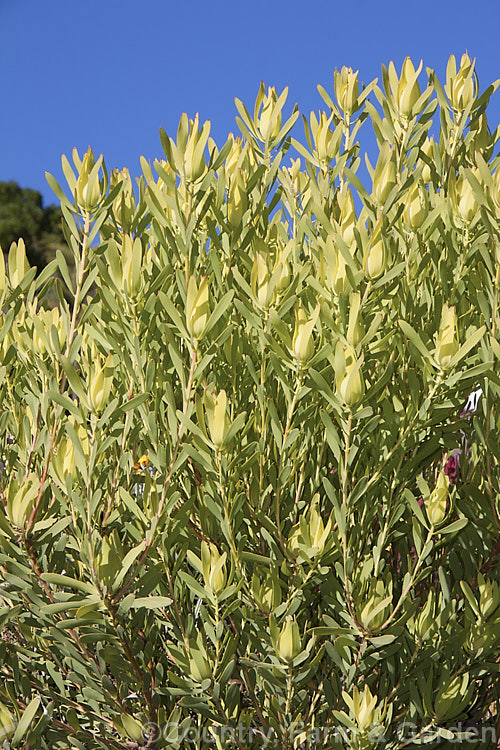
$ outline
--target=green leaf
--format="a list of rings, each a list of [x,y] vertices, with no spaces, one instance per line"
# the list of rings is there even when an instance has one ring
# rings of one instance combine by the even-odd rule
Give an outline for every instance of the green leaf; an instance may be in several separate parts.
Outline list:
[[[145,548],[146,543],[144,540],[126,554],[122,562],[122,566],[113,583],[114,590],[118,590],[124,581],[125,577],[133,563]]]
[[[172,598],[161,596],[148,596],[150,597],[136,598],[133,603],[132,606],[133,609],[157,609],[162,608],[169,607],[172,602]]]
[[[62,574],[46,572],[40,574],[40,578],[47,583],[65,588],[76,589],[84,592],[85,593],[95,594],[96,590],[93,584],[77,580]]]
[[[231,304],[234,296],[234,290],[231,290],[225,294],[215,307],[208,320],[206,325],[205,334],[208,333],[217,322],[225,313]]]
[[[417,332],[404,320],[400,319],[399,324],[405,335],[414,345],[424,358],[430,360],[431,356],[429,352],[425,346]]]
[[[465,527],[468,523],[468,519],[464,517],[459,519],[444,527],[439,527],[439,534],[449,534],[454,533],[460,530]]]
[[[450,369],[456,366],[465,355],[475,347],[476,347],[486,331],[486,326],[484,325],[472,334],[468,336],[467,341],[463,344],[455,355],[451,360],[449,364]]]
[[[66,600],[52,603],[41,607],[40,612],[43,614],[49,615],[61,612],[67,612],[78,609],[83,606],[90,604],[96,604],[102,601],[100,595],[91,595],[84,599],[76,600]]]
[[[375,647],[380,648],[386,646],[395,641],[396,636],[392,634],[388,634],[386,635],[378,636],[368,638],[369,642],[373,644]]]
[[[45,172],[45,176],[48,183],[52,190],[60,201],[69,205],[70,205],[67,198],[64,193],[64,192],[58,183],[55,179],[49,172]]]
[[[18,747],[28,731],[31,724],[32,723],[40,705],[41,700],[37,697],[32,699],[25,709],[17,726],[12,739],[12,747]]]
[[[150,397],[150,393],[142,393],[135,396],[128,400],[122,405],[119,408],[120,411],[124,413],[137,408],[143,404],[147,402]]]
[[[80,411],[76,405],[74,401],[64,394],[54,391],[47,391],[47,395],[51,400],[60,405],[65,409],[70,412],[79,420],[81,416]]]
[[[414,496],[409,489],[405,488],[403,492],[404,497],[408,502],[413,513],[418,519],[424,528],[428,529],[429,527],[422,510]]]
[[[341,448],[338,434],[330,416],[326,411],[322,410],[320,413],[320,417],[325,427],[325,432],[328,443],[338,463],[341,461]]]
[[[460,581],[460,586],[463,592],[473,611],[478,618],[480,617],[480,609],[476,600],[470,587],[464,580]]]
[[[61,355],[60,360],[62,366],[69,383],[72,389],[79,399],[82,404],[88,408],[88,399],[85,390],[72,362],[65,356]]]
[[[207,599],[208,594],[198,582],[190,575],[184,571],[179,571],[179,576],[195,594],[199,597],[203,599]]]

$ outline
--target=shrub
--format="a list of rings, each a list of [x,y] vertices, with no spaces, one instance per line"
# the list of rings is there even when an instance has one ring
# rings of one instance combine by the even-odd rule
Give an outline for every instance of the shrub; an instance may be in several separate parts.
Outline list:
[[[364,89],[353,70],[334,71],[335,100],[320,87],[327,109],[304,120],[305,144],[290,137],[299,112],[284,116],[287,93],[261,87],[252,114],[236,99],[241,137],[230,136],[220,151],[209,136],[210,126],[181,116],[176,140],[160,132],[165,158],[147,164],[135,186],[127,170],[108,172],[102,157],[63,158],[66,192],[49,176],[62,208],[67,239],[78,271],[72,282],[62,253],[36,277],[20,242],[11,246],[6,270],[0,268],[3,321],[0,328],[3,461],[1,478],[0,717],[6,748],[178,748],[197,747],[263,746],[275,741],[282,747],[404,748],[423,740],[446,748],[468,726],[470,744],[487,747],[488,737],[472,742],[474,730],[498,722],[499,570],[499,394],[500,168],[485,110],[496,83],[480,95],[473,62],[464,54],[459,65],[450,57],[444,89],[431,69],[423,92],[409,58],[398,77],[393,64]],[[368,190],[360,181],[359,128],[369,118],[379,149]],[[477,412],[463,410],[469,393],[482,388]],[[55,285],[60,305],[49,312],[42,304]],[[300,156],[285,166],[284,156],[291,145]]]

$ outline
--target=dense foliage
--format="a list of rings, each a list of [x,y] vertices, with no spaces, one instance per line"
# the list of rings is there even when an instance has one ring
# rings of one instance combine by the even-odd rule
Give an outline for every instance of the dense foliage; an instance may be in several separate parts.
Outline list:
[[[102,156],[63,157],[66,190],[47,177],[59,198],[76,272],[72,279],[62,252],[36,277],[21,241],[10,248],[6,270],[0,262],[1,433],[3,444],[0,515],[0,717],[5,747],[62,748],[260,747],[275,741],[281,747],[401,748],[424,742],[439,748],[467,735],[471,747],[496,747],[500,626],[499,410],[500,158],[494,154],[500,130],[490,131],[485,110],[496,83],[480,94],[473,62],[464,54],[459,65],[450,57],[444,88],[430,69],[423,90],[412,61],[382,69],[382,83],[361,87],[353,70],[334,71],[334,98],[320,88],[327,109],[304,119],[305,142],[290,137],[300,113],[284,116],[287,93],[261,87],[251,113],[236,99],[241,133],[218,148],[209,136],[210,126],[181,116],[176,140],[160,132],[165,158],[144,166],[136,186],[126,170],[108,173]],[[365,120],[373,126],[379,149],[369,188],[361,183],[358,133]],[[464,410],[469,393],[482,388],[477,410]],[[59,306],[44,310],[44,300],[55,288]],[[300,158],[284,161],[291,145]]]

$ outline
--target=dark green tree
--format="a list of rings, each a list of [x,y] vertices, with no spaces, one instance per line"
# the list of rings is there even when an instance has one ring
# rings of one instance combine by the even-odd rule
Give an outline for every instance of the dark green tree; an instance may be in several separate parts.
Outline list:
[[[0,245],[6,254],[12,242],[16,242],[21,237],[25,240],[29,264],[37,266],[39,272],[55,255],[55,251],[59,248],[64,252],[67,248],[61,225],[62,216],[60,208],[54,205],[44,207],[41,192],[28,188],[22,188],[14,181],[0,182]]]

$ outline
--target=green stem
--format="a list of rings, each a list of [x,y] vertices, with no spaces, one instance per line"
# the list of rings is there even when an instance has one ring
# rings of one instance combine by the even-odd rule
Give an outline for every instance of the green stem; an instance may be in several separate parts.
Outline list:
[[[84,224],[81,245],[81,255],[79,261],[77,282],[74,296],[72,316],[70,326],[65,352],[65,356],[68,357],[70,352],[71,347],[76,328],[76,323],[84,277],[90,231],[90,216],[89,212],[85,212],[84,217]]]
[[[419,408],[415,413],[408,425],[402,434],[379,467],[369,479],[365,488],[365,493],[377,481],[384,471],[388,463],[407,437],[411,432],[420,412]],[[430,404],[441,383],[444,375],[440,373],[429,395],[428,400]]]
[[[215,663],[213,671],[214,675],[216,675],[219,664],[220,654],[220,643],[219,638],[217,634],[218,626],[220,621],[219,608],[219,601],[218,596],[216,593],[214,597],[215,601],[215,630],[216,638],[215,651],[216,649],[215,658]]]
[[[260,382],[262,403],[261,404],[261,432],[260,437],[263,447],[265,443],[265,429],[266,423],[265,400],[265,344],[262,345],[261,360],[261,365]],[[263,493],[264,473],[264,455],[261,450],[259,457],[259,499],[261,498]],[[267,333],[268,327],[268,317],[269,313],[267,309],[265,312],[265,330]]]
[[[422,547],[422,549],[412,572],[411,578],[403,590],[395,607],[387,619],[382,625],[380,629],[383,630],[392,622],[394,618],[401,608],[405,600],[407,595],[413,586],[416,577],[422,564],[424,557],[424,551],[427,555],[430,551],[426,550],[428,544],[431,540],[434,533],[434,527],[432,524],[425,542]]]
[[[347,519],[348,476],[348,462],[350,446],[352,423],[352,412],[349,413],[346,432],[344,458],[342,482],[342,506],[345,517],[345,521],[342,533],[343,557],[344,586],[346,597],[347,606],[351,617],[359,629],[364,630],[357,619],[351,595],[350,587],[347,570],[348,555],[346,527]]]
[[[178,429],[177,439],[175,443],[158,507],[158,509],[152,521],[152,531],[148,536],[144,550],[133,572],[114,597],[115,602],[119,601],[126,593],[132,584],[142,567],[148,554],[153,541],[155,531],[161,517],[167,494],[172,478],[176,460],[185,430],[184,425],[180,423]],[[190,369],[186,389],[184,395],[183,415],[186,415],[189,407],[197,359],[198,350],[195,347],[192,352]]]
[[[299,392],[302,386],[303,371],[299,370],[296,387],[288,411],[287,420],[282,439],[282,444],[280,452],[277,478],[277,482],[275,498],[275,511],[278,534],[280,545],[286,557],[289,557],[282,532],[281,523],[281,475],[283,467],[284,451],[285,442],[289,433]]]
[[[104,599],[113,624],[114,629],[126,656],[127,660],[131,666],[140,687],[148,709],[148,720],[153,724],[157,724],[157,711],[153,704],[153,696],[150,688],[145,679],[145,670],[140,667],[132,651],[130,643],[118,621],[117,614],[117,608],[110,600]],[[151,748],[156,747],[156,743],[154,743]]]
[[[230,510],[222,472],[221,452],[217,450],[216,461],[218,473],[218,478],[219,490],[223,505],[224,517],[226,523],[231,554],[231,557],[237,571],[238,575],[242,581],[247,594],[251,601],[253,606],[258,607],[254,599],[246,577],[246,573],[241,564],[233,532],[230,516]]]
[[[422,736],[430,729],[434,726],[434,722],[432,722],[427,725],[415,735],[414,735],[409,739],[403,743],[398,745],[398,750],[402,748],[415,744],[415,740],[419,739]]]
[[[285,707],[285,721],[287,722],[291,719],[290,712],[292,696],[293,688],[293,672],[290,664],[288,668],[287,681],[287,693]],[[284,728],[284,747],[287,748],[289,747],[288,727],[288,722]]]
[[[84,225],[81,243],[81,252],[77,283],[73,304],[73,308],[71,322],[65,352],[65,357],[69,356],[76,327],[76,322],[84,276],[86,259],[90,230],[90,214],[85,211],[84,218]],[[61,405],[57,405],[55,410],[54,421],[49,441],[45,463],[41,478],[39,491],[30,516],[25,529],[25,533],[28,534],[33,526],[38,508],[40,504],[48,471],[58,425],[59,419],[62,409]],[[59,388],[59,392],[62,393],[65,387],[66,381],[66,376],[63,376]]]

